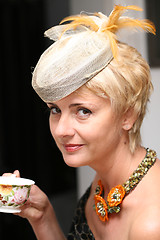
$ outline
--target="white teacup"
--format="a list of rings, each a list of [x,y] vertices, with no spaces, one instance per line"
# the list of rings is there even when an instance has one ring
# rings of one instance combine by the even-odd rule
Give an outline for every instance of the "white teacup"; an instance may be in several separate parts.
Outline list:
[[[25,203],[29,197],[31,186],[35,184],[35,182],[29,179],[15,177],[15,176],[13,173],[10,177],[6,177],[0,176],[0,212],[13,213],[20,212],[21,210],[19,207],[25,204]]]

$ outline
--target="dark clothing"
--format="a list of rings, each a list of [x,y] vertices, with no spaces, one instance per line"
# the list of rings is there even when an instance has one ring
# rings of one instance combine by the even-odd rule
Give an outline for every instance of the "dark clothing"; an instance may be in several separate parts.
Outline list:
[[[87,200],[89,196],[91,187],[89,187],[85,193],[81,198],[78,203],[74,216],[72,221],[72,225],[70,231],[70,232],[67,239],[70,240],[95,240],[95,239],[92,232],[91,231],[87,223],[87,221],[85,215],[85,207]]]

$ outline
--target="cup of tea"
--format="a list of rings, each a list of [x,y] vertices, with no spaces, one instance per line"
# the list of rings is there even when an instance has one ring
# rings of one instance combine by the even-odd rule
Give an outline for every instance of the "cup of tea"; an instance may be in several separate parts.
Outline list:
[[[19,178],[12,174],[12,175],[8,177],[4,176],[0,176],[0,212],[11,213],[17,213],[21,211],[20,207],[23,206],[29,197],[30,191],[33,184],[34,186],[35,182],[34,181],[29,179],[23,178]]]

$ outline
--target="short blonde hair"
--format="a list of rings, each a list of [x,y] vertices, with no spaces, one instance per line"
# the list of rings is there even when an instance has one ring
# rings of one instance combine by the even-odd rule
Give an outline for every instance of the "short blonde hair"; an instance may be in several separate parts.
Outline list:
[[[141,140],[140,129],[144,116],[145,116],[147,103],[149,99],[151,91],[153,87],[151,82],[149,65],[147,63],[142,57],[140,53],[134,48],[118,41],[118,59],[113,59],[108,66],[87,83],[84,85],[89,89],[98,95],[104,97],[109,97],[111,101],[113,108],[115,112],[119,117],[126,113],[128,110],[132,109],[137,118],[133,126],[129,131],[129,141],[130,149],[132,153],[135,151],[136,147],[141,144]]]

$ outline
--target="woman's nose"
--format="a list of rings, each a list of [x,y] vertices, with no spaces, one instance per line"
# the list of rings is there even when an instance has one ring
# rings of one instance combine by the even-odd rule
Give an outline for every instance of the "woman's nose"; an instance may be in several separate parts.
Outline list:
[[[73,124],[73,122],[72,118],[69,118],[61,116],[56,126],[55,131],[55,135],[60,138],[68,136],[73,136],[75,132]]]

